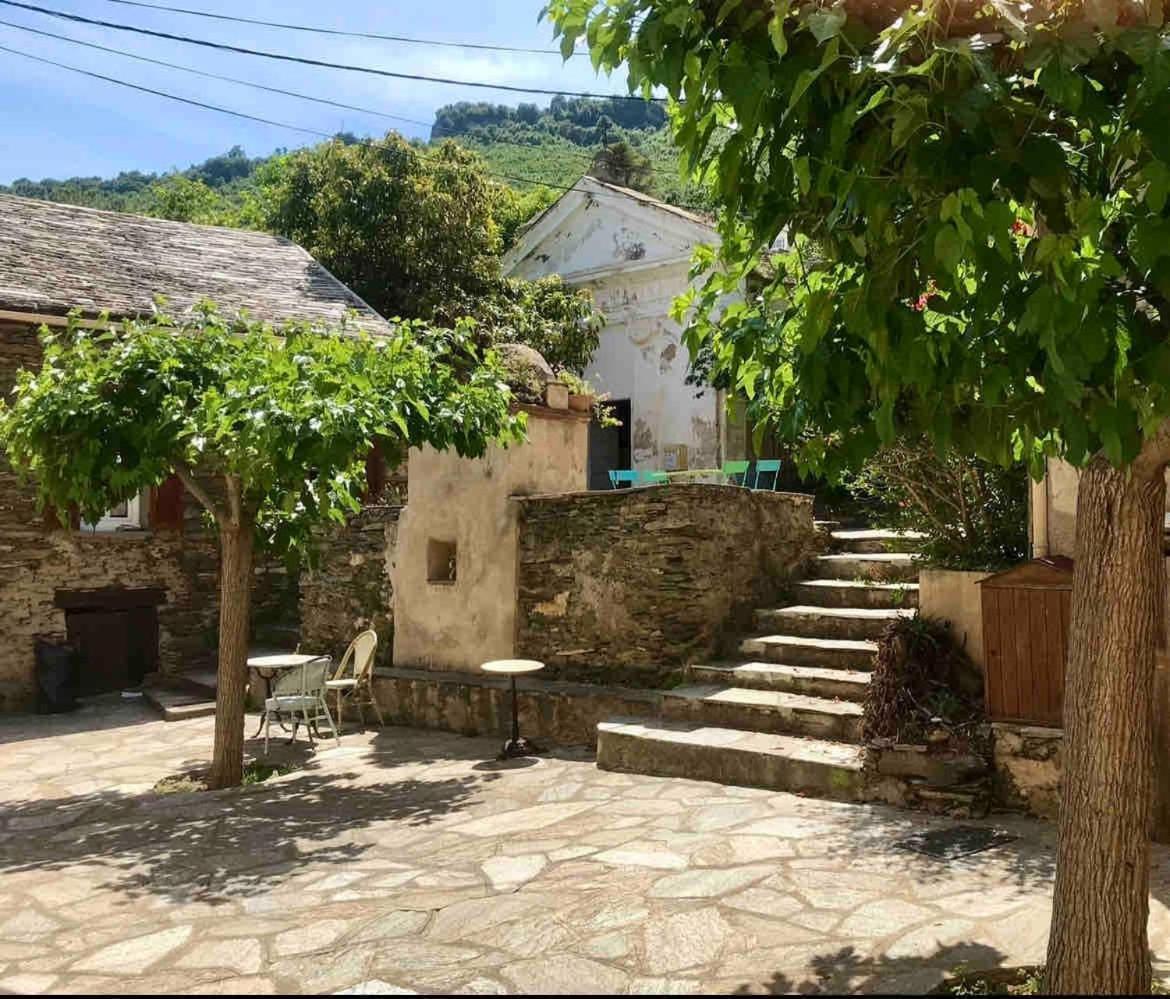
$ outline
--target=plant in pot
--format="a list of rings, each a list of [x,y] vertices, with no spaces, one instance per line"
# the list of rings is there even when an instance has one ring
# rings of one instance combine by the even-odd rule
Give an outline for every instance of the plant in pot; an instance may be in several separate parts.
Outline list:
[[[592,411],[594,418],[604,427],[618,426],[620,422],[614,414],[612,407],[607,405],[608,395],[600,393],[583,378],[567,368],[562,368],[557,371],[557,378],[569,388],[569,410],[585,413]]]

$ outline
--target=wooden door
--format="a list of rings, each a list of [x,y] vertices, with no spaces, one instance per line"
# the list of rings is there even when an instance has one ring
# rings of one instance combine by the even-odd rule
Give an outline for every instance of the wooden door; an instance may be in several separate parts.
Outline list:
[[[68,640],[78,649],[80,661],[79,692],[81,697],[121,690],[131,685],[129,664],[130,656],[129,611],[86,610],[67,612],[66,619]]]

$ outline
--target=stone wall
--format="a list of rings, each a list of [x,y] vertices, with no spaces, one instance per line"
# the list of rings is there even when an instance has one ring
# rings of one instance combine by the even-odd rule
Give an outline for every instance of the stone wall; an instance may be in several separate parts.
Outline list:
[[[671,486],[518,498],[520,531],[516,649],[519,655],[545,660],[553,677],[635,686],[660,684],[666,673],[692,659],[716,654],[724,638],[748,629],[752,609],[772,603],[817,549],[811,495],[759,492],[719,485],[675,484]]]
[[[400,506],[367,506],[343,528],[334,529],[320,542],[318,565],[301,573],[300,584],[301,641],[304,648],[333,655],[336,663],[358,631],[371,628],[377,632],[379,640],[376,662],[381,665],[391,662],[393,641],[392,585],[388,569],[387,552],[393,552],[396,542]]]
[[[27,710],[34,702],[34,638],[64,640],[66,633],[65,613],[54,604],[57,590],[84,590],[111,587],[161,587],[166,598],[159,607],[160,667],[164,672],[176,672],[214,664],[217,646],[218,610],[218,554],[215,536],[207,529],[200,506],[188,496],[184,505],[181,530],[150,530],[104,533],[50,526],[37,510],[34,489],[20,479],[0,454],[0,711]],[[257,625],[288,632],[296,629],[296,579],[278,563],[266,561],[256,567],[253,589],[253,617]],[[39,365],[41,352],[34,327],[0,321],[0,398],[9,395],[19,368]]]
[[[994,736],[995,798],[999,804],[1024,811],[1043,818],[1055,819],[1059,810],[1062,763],[1063,729],[1000,723],[994,723]]]
[[[379,671],[374,689],[387,724],[454,732],[463,735],[508,737],[511,725],[511,693],[508,679],[482,674],[392,668]],[[542,746],[596,746],[598,722],[617,716],[657,715],[661,698],[656,692],[520,677],[517,682],[517,702],[521,733]]]

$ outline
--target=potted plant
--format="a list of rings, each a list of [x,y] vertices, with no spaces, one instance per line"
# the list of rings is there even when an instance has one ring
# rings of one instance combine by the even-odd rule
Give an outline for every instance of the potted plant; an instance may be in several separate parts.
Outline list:
[[[558,380],[567,385],[569,392],[569,408],[574,411],[581,412],[589,412],[593,407],[597,394],[593,388],[582,377],[567,369],[562,369],[557,374]]]

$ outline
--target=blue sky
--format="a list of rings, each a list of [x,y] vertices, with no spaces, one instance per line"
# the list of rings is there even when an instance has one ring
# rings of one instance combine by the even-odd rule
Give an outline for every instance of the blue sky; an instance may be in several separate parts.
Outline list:
[[[312,136],[197,109],[0,52],[0,184],[21,177],[111,176],[123,170],[163,171],[186,166],[239,144],[252,156],[318,141]],[[133,8],[103,0],[28,0],[36,5],[106,20],[251,47],[402,72],[548,88],[615,93],[624,91],[624,79],[596,77],[584,55],[563,63],[558,55],[496,53],[314,35]],[[0,4],[1,20],[205,70],[429,122],[438,106],[458,100],[485,100],[512,105],[526,99],[545,105],[549,98],[401,80],[289,64],[72,23]],[[337,0],[328,4],[303,0],[158,0],[175,6],[262,19],[382,33],[553,49],[550,25],[537,22],[542,0]],[[393,127],[409,135],[426,135],[425,128],[265,93],[123,58],[0,25],[0,45],[204,102],[329,133],[344,130],[378,135]]]

